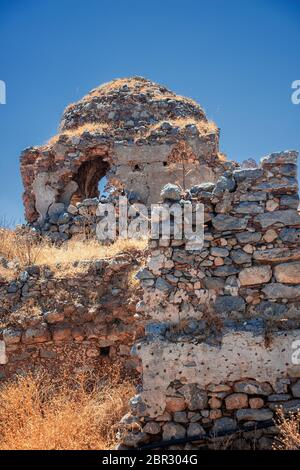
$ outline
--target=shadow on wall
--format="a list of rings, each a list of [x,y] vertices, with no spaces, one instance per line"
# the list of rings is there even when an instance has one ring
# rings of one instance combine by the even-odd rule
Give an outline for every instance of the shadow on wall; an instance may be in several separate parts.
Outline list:
[[[107,178],[106,175],[110,168],[109,164],[105,161],[100,158],[93,158],[95,159],[84,162],[80,167],[74,180],[77,183],[78,187],[77,191],[73,195],[71,201],[73,204],[89,198],[99,197],[104,191],[105,186],[107,182]]]

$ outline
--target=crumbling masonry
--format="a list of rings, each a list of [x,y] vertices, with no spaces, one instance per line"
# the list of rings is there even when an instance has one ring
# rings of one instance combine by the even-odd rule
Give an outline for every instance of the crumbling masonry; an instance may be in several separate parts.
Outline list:
[[[300,363],[299,359],[300,317],[300,216],[297,210],[299,202],[296,174],[297,152],[290,151],[271,155],[261,160],[261,167],[250,169],[237,169],[221,177],[216,184],[204,184],[194,187],[182,197],[178,188],[164,188],[162,195],[170,205],[175,201],[181,204],[203,202],[205,209],[205,242],[202,251],[188,251],[185,241],[160,239],[151,241],[151,255],[138,276],[144,288],[144,297],[138,309],[144,317],[146,335],[142,341],[135,345],[134,352],[142,360],[143,378],[143,390],[131,402],[131,413],[122,419],[122,425],[133,430],[123,436],[123,444],[128,447],[141,446],[146,443],[236,430],[239,424],[247,431],[247,426],[273,418],[276,408],[281,406],[285,412],[300,409]],[[270,448],[276,428],[243,433],[233,438],[227,445],[237,449]],[[195,448],[189,444],[184,448]]]
[[[135,78],[114,81],[94,90],[80,101],[68,107],[63,116],[59,134],[46,145],[25,150],[22,155],[21,170],[25,189],[24,204],[29,224],[54,241],[60,242],[75,237],[94,234],[98,219],[96,209],[100,202],[114,201],[119,194],[126,194],[130,202],[191,204],[203,203],[205,208],[205,241],[202,250],[189,251],[185,240],[150,240],[150,256],[137,276],[143,289],[143,299],[132,308],[132,299],[123,301],[124,317],[118,296],[122,298],[127,286],[122,281],[131,259],[112,260],[91,266],[85,287],[78,292],[79,280],[71,280],[81,307],[77,308],[68,295],[70,280],[57,281],[44,269],[42,273],[30,270],[14,283],[3,286],[3,307],[7,320],[0,344],[1,372],[9,374],[16,357],[48,361],[66,342],[77,350],[85,350],[86,356],[97,363],[102,349],[109,347],[112,358],[123,354],[129,366],[142,368],[142,385],[137,396],[131,400],[131,412],[123,418],[120,428],[120,447],[132,448],[159,441],[234,430],[239,426],[244,430],[226,443],[233,448],[271,448],[276,428],[247,433],[247,426],[273,418],[279,405],[286,411],[300,409],[300,367],[299,363],[300,317],[300,224],[298,186],[296,176],[297,152],[289,151],[268,155],[258,168],[251,162],[242,167],[225,159],[218,149],[219,131],[197,104],[145,79]],[[31,323],[12,315],[14,305],[28,298],[40,305],[40,316]],[[54,296],[56,285],[64,292],[53,311],[48,304],[48,294]],[[88,287],[91,280],[98,296],[96,308]],[[134,340],[133,357],[129,358],[129,346]],[[186,444],[185,449],[194,448],[195,444]]]
[[[0,317],[1,321],[0,336],[0,380],[9,378],[19,370],[36,370],[41,366],[54,371],[71,360],[70,372],[101,370],[105,364],[118,361],[120,367],[130,373],[134,373],[139,361],[130,355],[130,349],[134,341],[143,334],[143,325],[135,316],[137,303],[140,296],[139,289],[131,287],[132,276],[142,263],[141,252],[120,255],[107,259],[77,262],[72,267],[73,273],[55,272],[48,266],[29,266],[14,280],[4,282],[0,279]]]

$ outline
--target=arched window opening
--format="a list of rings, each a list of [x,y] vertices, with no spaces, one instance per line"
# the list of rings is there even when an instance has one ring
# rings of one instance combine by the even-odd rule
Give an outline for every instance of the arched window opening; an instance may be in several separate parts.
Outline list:
[[[98,157],[91,160],[85,162],[80,166],[76,176],[74,179],[78,185],[78,189],[74,195],[72,199],[77,201],[81,201],[85,199],[98,197],[105,194],[105,187],[107,183],[107,173],[109,169],[109,164],[100,157]]]

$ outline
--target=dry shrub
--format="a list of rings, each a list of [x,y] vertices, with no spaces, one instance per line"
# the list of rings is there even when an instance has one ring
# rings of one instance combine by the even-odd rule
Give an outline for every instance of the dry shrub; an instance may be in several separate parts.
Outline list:
[[[170,327],[170,332],[173,334],[179,334],[184,332],[184,330],[188,327],[189,323],[189,319],[180,319],[178,323],[174,324],[173,323]]]
[[[6,382],[0,390],[0,450],[40,450],[93,450],[114,448],[115,442],[116,428],[120,419],[128,410],[129,399],[134,393],[134,387],[128,380],[112,375],[109,379],[105,378],[100,380],[83,373],[74,380],[69,379],[72,374],[64,374],[58,380],[45,371],[41,371],[34,374],[20,375],[14,380]]]
[[[275,450],[300,450],[300,411],[294,413],[290,413],[286,418],[283,413],[281,409],[278,413],[279,422],[278,427],[279,433],[276,437],[276,441],[273,446]]]
[[[34,264],[39,254],[39,246],[36,239],[32,236],[28,234],[24,234],[24,236],[20,236],[19,234],[12,230],[4,228],[0,228],[0,256],[4,257],[8,260],[18,260],[19,264],[26,265]]]
[[[212,299],[209,299],[209,301],[203,314],[203,318],[207,323],[207,328],[211,328],[217,332],[221,333],[223,331],[223,327],[224,327],[223,321],[219,314],[216,312]]]

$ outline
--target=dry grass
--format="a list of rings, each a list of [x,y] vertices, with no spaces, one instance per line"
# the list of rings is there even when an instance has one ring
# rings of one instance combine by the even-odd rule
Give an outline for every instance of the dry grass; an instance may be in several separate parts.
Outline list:
[[[44,146],[46,148],[50,147],[56,144],[62,135],[70,138],[75,136],[79,137],[85,132],[105,134],[110,133],[113,129],[113,125],[105,123],[93,123],[91,122],[75,128],[69,129],[57,134],[48,140]],[[218,129],[216,125],[213,121],[209,121],[201,120],[197,121],[191,118],[180,118],[176,119],[168,119],[168,121],[171,125],[179,127],[183,129],[187,125],[191,124],[196,125],[200,135],[207,135],[212,133],[216,133]],[[157,130],[161,126],[161,122],[160,122],[148,127],[145,134],[141,134],[146,138],[150,136],[153,131]],[[121,122],[116,122],[115,125],[116,127],[121,126]]]
[[[114,243],[110,245],[102,245],[96,240],[71,240],[59,246],[55,245],[44,239],[35,239],[29,235],[22,236],[11,230],[5,229],[0,229],[0,255],[9,261],[17,261],[17,265],[20,269],[32,265],[46,265],[65,273],[67,271],[71,274],[74,269],[73,263],[83,261],[89,261],[110,258],[122,253],[133,253],[144,250],[147,245],[147,240],[127,239],[119,239]],[[14,274],[14,270],[10,269],[6,269],[0,265],[0,276],[10,280]]]
[[[7,382],[0,390],[0,420],[1,424],[0,437],[0,450],[88,450],[109,449],[114,447],[117,423],[128,410],[129,399],[134,393],[134,386],[127,380],[121,380],[118,374],[100,382],[82,373],[76,380],[71,381],[72,374],[66,374],[67,380],[64,375],[58,380],[54,379],[48,372],[43,371],[35,374],[19,375],[16,380]]]
[[[13,281],[15,277],[13,271],[11,270],[6,269],[1,266],[0,267],[0,280],[3,279],[4,279],[8,282],[9,282]]]
[[[95,97],[105,95],[112,91],[116,90],[120,88],[125,85],[132,90],[138,87],[140,93],[145,93],[150,92],[153,98],[158,99],[164,99],[168,98],[187,102],[191,104],[199,106],[195,101],[190,98],[178,95],[173,92],[165,87],[150,81],[142,77],[132,77],[128,78],[115,79],[109,82],[103,84],[93,90],[85,96],[83,97],[82,101],[89,101]],[[71,110],[76,104],[76,103],[68,106],[67,111]]]
[[[279,431],[279,435],[276,437],[276,441],[274,445],[274,450],[300,450],[300,410],[296,413],[290,413],[289,417],[284,417],[283,411],[279,411],[278,414],[279,422],[278,427]]]
[[[83,125],[78,127],[66,130],[58,134],[57,134],[51,138],[46,142],[45,147],[50,147],[54,145],[59,139],[62,135],[66,136],[70,138],[73,137],[77,137],[81,136],[84,132],[95,133],[108,133],[111,129],[109,125],[105,123],[87,123]]]
[[[182,130],[185,126],[190,125],[195,125],[201,135],[206,134],[216,133],[218,129],[216,125],[213,121],[197,120],[190,118],[178,118],[176,119],[169,119],[167,120],[172,126],[181,128]],[[147,135],[159,129],[161,125],[161,122],[154,124],[148,128],[147,133]]]
[[[118,239],[115,243],[105,246],[94,240],[81,241],[71,240],[59,246],[48,244],[44,245],[37,258],[37,264],[41,265],[45,264],[51,266],[59,263],[62,264],[70,264],[79,261],[103,259],[110,258],[122,253],[143,250],[146,248],[147,240]]]
[[[218,155],[219,160],[222,161],[227,161],[227,155],[225,153],[219,152]]]

